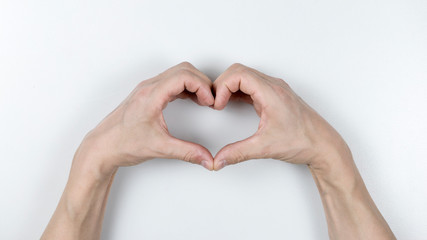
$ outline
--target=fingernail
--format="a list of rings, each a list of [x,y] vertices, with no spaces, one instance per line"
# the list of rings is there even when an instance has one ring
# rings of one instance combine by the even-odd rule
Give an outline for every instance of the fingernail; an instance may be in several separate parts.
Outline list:
[[[217,170],[216,168],[217,171],[225,167],[227,163],[226,160],[221,160],[219,163]]]
[[[209,170],[211,170],[209,167],[208,161],[207,160],[203,160],[201,163],[202,166]]]

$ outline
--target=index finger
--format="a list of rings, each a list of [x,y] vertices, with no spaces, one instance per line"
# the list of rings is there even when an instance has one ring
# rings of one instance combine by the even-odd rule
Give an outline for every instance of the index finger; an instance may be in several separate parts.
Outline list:
[[[250,96],[255,105],[256,104],[265,105],[262,95],[263,95],[262,90],[266,85],[254,70],[241,64],[236,63],[232,65],[214,81],[213,86],[215,93],[215,98],[214,109],[220,110],[224,108],[228,102],[232,94],[240,90],[242,92]]]
[[[212,83],[210,79],[205,75],[195,68],[194,66],[187,62],[183,62],[165,72],[164,77],[166,79],[161,79],[157,91],[157,96],[160,98],[163,109],[167,104],[167,103],[175,99],[186,90],[191,93],[195,94],[197,98],[197,101],[200,105],[209,106],[214,104],[214,98],[211,89]]]

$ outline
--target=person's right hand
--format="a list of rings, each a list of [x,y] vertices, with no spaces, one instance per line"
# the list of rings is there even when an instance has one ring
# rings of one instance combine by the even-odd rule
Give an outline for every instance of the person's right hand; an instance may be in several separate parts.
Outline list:
[[[241,100],[252,104],[260,118],[260,122],[257,132],[248,138],[225,146],[214,156],[214,169],[218,170],[229,164],[233,164],[250,159],[269,158],[277,159],[292,163],[306,164],[315,169],[327,169],[329,165],[336,163],[337,156],[347,155],[351,156],[350,150],[339,134],[318,114],[309,106],[281,79],[269,76],[241,64],[234,64],[214,81],[215,101],[214,108],[220,110],[225,107],[230,98]]]
[[[89,162],[93,163],[90,168],[99,170],[100,174],[112,172],[120,166],[126,166],[135,165],[152,158],[168,158],[179,159],[189,162],[202,165],[209,170],[213,170],[213,157],[206,148],[198,144],[181,140],[170,135],[163,117],[162,111],[170,101],[180,98],[189,97],[198,104],[204,106],[210,106],[214,104],[214,98],[211,91],[212,81],[188,62],[183,62],[148,80],[141,82],[125,100],[87,135],[77,151],[73,164],[74,168]]]

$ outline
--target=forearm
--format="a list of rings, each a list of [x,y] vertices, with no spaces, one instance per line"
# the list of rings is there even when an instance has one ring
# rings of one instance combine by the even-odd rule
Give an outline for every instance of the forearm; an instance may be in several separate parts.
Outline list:
[[[86,239],[100,239],[103,217],[110,188],[116,171],[112,171],[111,174],[103,175],[99,175],[97,167],[89,163],[83,159],[74,159],[68,182],[58,205],[46,229],[41,238],[43,240],[57,239],[72,240],[77,239],[81,240]]]
[[[327,219],[329,235],[331,239],[374,239],[378,240],[383,239],[395,239],[395,237],[373,201],[353,161],[351,154],[336,154],[334,161],[323,169],[309,166],[314,179],[318,188],[322,201]]]

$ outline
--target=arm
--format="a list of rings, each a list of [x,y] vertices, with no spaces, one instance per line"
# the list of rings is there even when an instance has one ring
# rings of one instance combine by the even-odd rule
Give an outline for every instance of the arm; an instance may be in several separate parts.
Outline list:
[[[45,240],[56,239],[80,239],[100,239],[102,223],[109,191],[117,169],[121,166],[132,166],[154,158],[168,158],[179,159],[204,166],[209,170],[213,170],[213,157],[207,149],[200,145],[175,138],[170,135],[163,117],[162,110],[166,107],[167,103],[176,99],[189,97],[201,106],[209,106],[213,104],[214,100],[211,90],[212,83],[209,78],[188,63],[184,62],[167,70],[155,77],[140,83],[126,99],[91,131],[85,136],[74,157],[68,181],[59,203],[41,239]]]
[[[272,158],[296,164],[306,164],[309,168],[320,192],[328,224],[330,239],[395,239],[394,235],[372,200],[356,167],[350,150],[340,135],[319,115],[299,97],[292,90],[283,80],[268,76],[256,70],[240,64],[234,64],[216,79],[213,86],[216,94],[214,108],[218,110],[223,109],[230,99],[238,99],[252,104],[260,118],[259,128],[255,134],[244,140],[230,144],[221,149],[214,158],[214,169],[218,170],[227,165],[251,159]]]
[[[80,162],[84,164],[78,167],[73,166],[66,186],[57,208],[48,225],[41,239],[99,239],[100,237],[104,213],[109,191],[116,171],[112,172],[111,174],[100,177],[93,171],[98,166],[84,163],[83,159],[76,158],[72,161],[75,163]]]
[[[328,225],[329,234],[331,239],[396,239],[393,234],[387,223],[377,208],[365,186],[365,185],[356,167],[352,162],[351,154],[346,156],[337,156],[336,159],[330,158],[336,165],[327,170],[320,169],[316,169],[309,165],[309,167],[317,186],[321,197]]]

